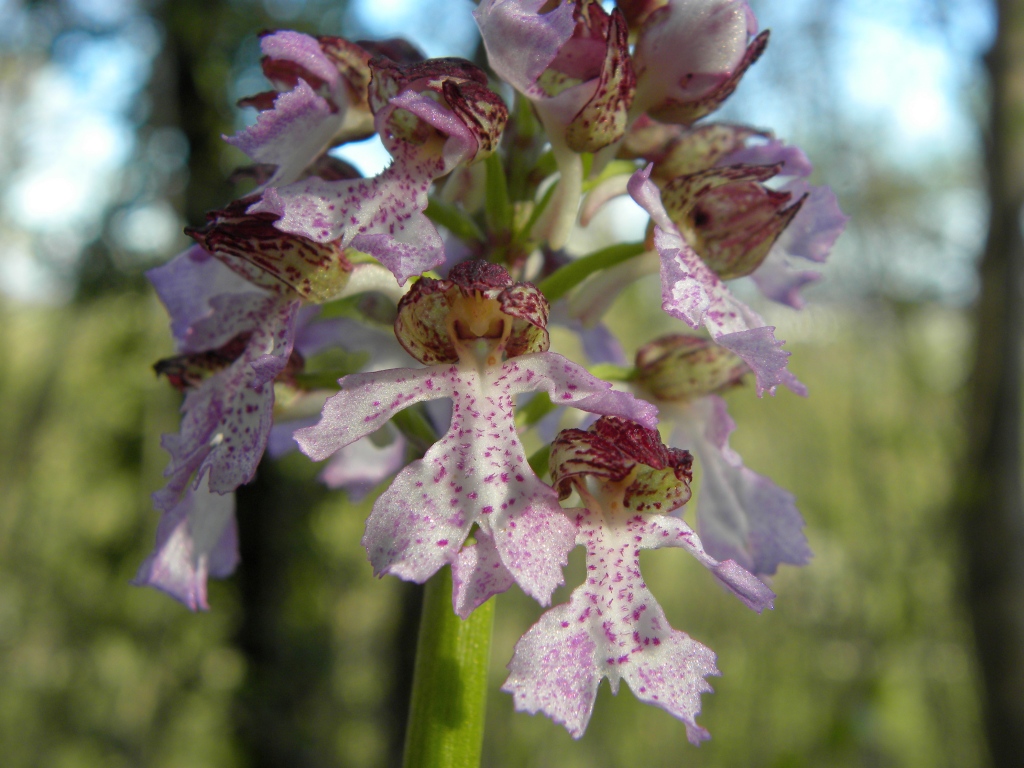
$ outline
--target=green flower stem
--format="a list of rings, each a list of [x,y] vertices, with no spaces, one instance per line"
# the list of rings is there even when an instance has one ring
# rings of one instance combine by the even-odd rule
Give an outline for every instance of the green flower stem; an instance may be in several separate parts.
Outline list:
[[[451,603],[452,585],[450,570],[445,567],[426,584],[416,658],[412,696],[405,746],[404,768],[479,768],[483,740],[489,655],[494,615],[494,600],[488,600],[465,621],[454,614]]]

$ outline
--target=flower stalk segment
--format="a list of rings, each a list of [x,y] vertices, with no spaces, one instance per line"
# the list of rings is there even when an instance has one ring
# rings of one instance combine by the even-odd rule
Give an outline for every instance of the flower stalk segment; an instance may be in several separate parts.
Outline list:
[[[449,597],[452,588],[450,572],[445,568],[426,584],[404,754],[403,768],[475,768],[479,767],[483,741],[487,690],[487,673],[494,614],[494,600],[483,604],[465,620],[452,613]]]

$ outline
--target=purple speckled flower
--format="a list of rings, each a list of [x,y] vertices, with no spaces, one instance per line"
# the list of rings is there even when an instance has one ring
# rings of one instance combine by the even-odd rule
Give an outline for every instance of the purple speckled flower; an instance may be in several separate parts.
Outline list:
[[[486,75],[470,63],[456,59],[436,59],[406,66],[385,58],[371,60],[373,75],[369,97],[378,133],[395,161],[375,178],[334,181],[311,178],[287,186],[267,188],[260,201],[249,208],[249,213],[267,212],[279,217],[275,224],[279,229],[320,242],[336,241],[374,256],[394,273],[400,283],[444,262],[444,245],[435,227],[424,214],[432,181],[458,167],[493,151],[507,119],[507,109],[497,95],[488,89]]]
[[[621,419],[604,417],[587,430],[563,430],[552,447],[551,468],[553,480],[563,499],[576,489],[586,507],[572,511],[577,543],[587,548],[587,581],[573,592],[568,603],[549,610],[517,643],[503,690],[513,694],[517,709],[535,713],[541,710],[579,739],[588,724],[601,679],[608,677],[613,694],[624,679],[637,698],[665,709],[684,723],[692,743],[708,738],[708,732],[696,723],[702,693],[712,690],[704,678],[718,673],[713,652],[683,632],[671,628],[664,613],[645,584],[639,568],[640,550],[677,546],[688,550],[746,605],[759,612],[772,606],[773,592],[733,561],[719,562],[705,552],[698,537],[681,519],[666,514],[688,501],[691,457],[686,451],[663,446],[656,431]]]
[[[663,207],[658,189],[649,178],[651,170],[649,166],[633,175],[629,183],[629,193],[650,215],[655,224],[654,243],[661,260],[662,305],[666,312],[683,320],[693,328],[705,327],[716,342],[735,353],[747,363],[756,375],[758,396],[765,391],[773,394],[780,383],[799,394],[806,394],[806,389],[786,367],[789,354],[781,349],[782,343],[774,338],[774,328],[766,325],[760,316],[732,295],[721,279],[703,263],[697,254],[683,238]]]
[[[595,152],[619,140],[625,131],[635,83],[625,19],[617,8],[609,15],[597,1],[585,0],[561,3],[550,9],[543,0],[484,0],[474,12],[491,65],[495,72],[531,101],[547,133],[560,174],[558,189],[535,233],[556,249],[562,248],[576,219],[583,179],[582,152]]]
[[[216,273],[230,271],[199,247],[193,247],[162,268],[151,270],[148,276],[172,314],[172,326],[178,326],[184,355],[159,363],[157,367],[186,392],[180,432],[163,436],[163,445],[172,458],[165,472],[167,486],[153,495],[156,507],[166,511],[174,507],[191,480],[196,488],[208,472],[209,491],[224,494],[251,480],[267,441],[273,406],[273,380],[285,370],[291,356],[297,313],[301,303],[298,296],[286,297],[249,285],[247,291],[221,292],[224,283],[239,287],[229,278]],[[207,283],[202,280],[208,272],[218,276]],[[191,297],[185,304],[177,301],[183,294]]]
[[[256,124],[224,139],[247,154],[254,162],[275,167],[265,184],[273,186],[289,184],[299,179],[305,169],[333,144],[369,136],[373,131],[373,121],[366,100],[370,53],[340,38],[315,38],[294,31],[280,31],[262,36],[261,40],[263,73],[279,89],[243,100],[242,105],[260,108]]]
[[[562,512],[555,492],[537,478],[528,463],[514,423],[513,400],[517,394],[545,390],[554,402],[599,414],[621,415],[654,426],[656,412],[651,406],[611,387],[560,355],[547,351],[547,303],[531,284],[512,283],[503,267],[473,260],[454,266],[447,280],[420,279],[401,303],[395,331],[404,347],[429,367],[350,375],[340,380],[341,391],[326,402],[320,423],[295,434],[301,450],[314,459],[322,459],[381,427],[398,411],[416,403],[450,397],[453,416],[447,433],[419,460],[406,467],[373,506],[363,541],[377,574],[389,573],[422,583],[445,564],[452,564],[454,584],[453,605],[463,617],[486,599],[516,583],[544,605],[562,578],[562,568],[575,537],[571,525]],[[475,524],[475,544],[464,545]]]
[[[670,0],[653,11],[647,12],[638,33],[634,54],[637,82],[633,111],[634,116],[646,113],[660,121],[688,125],[715,110],[736,88],[743,74],[760,56],[768,43],[768,33],[764,32],[751,40],[757,29],[757,21],[746,0]]]
[[[747,145],[721,158],[717,165],[755,164],[762,165],[782,163],[779,176],[786,180],[778,189],[803,202],[800,209],[775,241],[763,262],[751,276],[766,297],[798,309],[805,305],[799,289],[820,279],[819,272],[800,268],[798,259],[821,264],[826,260],[835,242],[843,231],[848,219],[840,209],[835,195],[829,187],[812,185],[805,181],[812,171],[811,162],[800,149],[773,139]]]
[[[780,564],[805,565],[812,556],[803,530],[804,524],[792,494],[744,466],[741,456],[728,445],[729,437],[736,427],[719,393],[737,385],[750,370],[738,357],[700,337],[675,335],[654,340],[638,351],[636,360],[638,392],[658,403],[664,420],[672,426],[672,445],[685,446],[694,453],[701,476],[701,495],[697,500],[697,527],[706,550],[717,559],[731,559],[758,576],[775,574]]]

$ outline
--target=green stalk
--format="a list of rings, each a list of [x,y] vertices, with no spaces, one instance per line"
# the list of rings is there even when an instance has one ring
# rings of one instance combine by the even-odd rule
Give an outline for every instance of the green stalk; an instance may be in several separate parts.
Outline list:
[[[454,614],[451,601],[452,585],[450,570],[446,567],[427,582],[417,648],[412,697],[405,745],[404,768],[479,768],[483,740],[489,654],[494,614],[494,600],[488,600],[465,621]]]

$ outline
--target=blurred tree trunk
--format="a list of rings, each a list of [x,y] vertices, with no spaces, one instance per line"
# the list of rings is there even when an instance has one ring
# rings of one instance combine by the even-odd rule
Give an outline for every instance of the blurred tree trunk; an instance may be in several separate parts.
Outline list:
[[[967,551],[966,586],[984,686],[984,717],[993,763],[998,768],[1021,766],[1024,759],[1024,500],[1021,455],[1022,340],[1024,336],[1024,305],[1021,286],[1024,275],[1024,241],[1021,229],[1021,214],[1024,203],[1024,0],[997,0],[998,34],[986,60],[990,83],[991,106],[986,138],[986,158],[990,212],[989,232],[980,268],[980,294],[975,314],[976,354],[966,407],[967,453],[959,488],[959,510]]]

